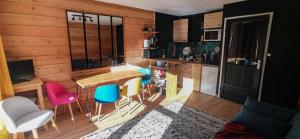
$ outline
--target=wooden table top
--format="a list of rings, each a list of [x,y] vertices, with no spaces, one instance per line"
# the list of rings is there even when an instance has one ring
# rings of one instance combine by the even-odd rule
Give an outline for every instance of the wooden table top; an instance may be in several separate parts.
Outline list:
[[[28,90],[28,88],[36,88],[36,86],[39,86],[43,84],[43,83],[39,78],[35,78],[29,81],[19,83],[15,84],[13,84],[13,88],[15,92],[16,93],[17,93]]]
[[[97,85],[103,84],[111,82],[116,82],[121,80],[132,79],[130,78],[141,77],[145,75],[136,71],[130,70],[124,70],[126,71],[110,72],[109,72],[92,76],[85,78],[77,80],[76,81],[76,82],[80,87],[84,88],[93,87]]]

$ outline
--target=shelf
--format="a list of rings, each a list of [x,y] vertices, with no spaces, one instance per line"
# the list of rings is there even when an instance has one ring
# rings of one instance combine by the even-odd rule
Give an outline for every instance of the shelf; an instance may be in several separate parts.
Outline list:
[[[168,68],[164,67],[153,66],[149,66],[153,68],[166,70]]]
[[[147,49],[154,50],[158,48],[148,47],[143,47],[143,49]]]
[[[154,32],[144,31],[144,34],[156,34],[160,32]]]

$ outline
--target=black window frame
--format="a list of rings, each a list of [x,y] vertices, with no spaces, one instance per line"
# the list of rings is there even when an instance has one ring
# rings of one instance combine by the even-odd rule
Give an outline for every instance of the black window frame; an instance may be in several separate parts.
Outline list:
[[[77,71],[90,69],[101,68],[117,66],[126,64],[125,63],[125,58],[123,58],[124,63],[118,63],[118,55],[116,60],[114,57],[114,45],[113,26],[113,17],[122,19],[122,25],[124,26],[124,21],[124,17],[112,15],[102,14],[87,12],[71,10],[66,10],[66,14],[67,26],[68,34],[69,48],[71,63],[72,71]],[[73,63],[72,48],[70,34],[69,21],[68,16],[68,12],[73,12],[77,13],[82,14],[83,20],[84,41],[85,53],[85,67],[84,69],[74,68]],[[84,19],[84,16],[87,14],[96,15],[97,17],[97,21],[98,39],[99,55],[100,63],[99,67],[89,67],[88,52],[87,46],[86,27],[86,23]],[[101,41],[101,40],[100,21],[100,16],[106,16],[110,17],[110,23],[111,41],[111,45],[112,53],[111,51],[112,58],[112,62],[111,66],[102,66],[102,60]],[[122,30],[123,38],[123,46],[124,48],[124,27],[123,28],[123,32]],[[123,48],[123,54],[125,53],[125,49]],[[116,50],[117,48],[119,46],[116,46]]]

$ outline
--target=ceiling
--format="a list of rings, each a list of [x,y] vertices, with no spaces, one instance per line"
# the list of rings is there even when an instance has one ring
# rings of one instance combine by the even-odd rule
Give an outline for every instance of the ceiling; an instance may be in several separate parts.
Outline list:
[[[242,1],[244,0],[95,0],[104,2],[117,4],[122,5],[149,10],[167,14],[178,16],[192,15],[193,14],[202,13],[214,10],[222,9],[224,4],[232,3]]]

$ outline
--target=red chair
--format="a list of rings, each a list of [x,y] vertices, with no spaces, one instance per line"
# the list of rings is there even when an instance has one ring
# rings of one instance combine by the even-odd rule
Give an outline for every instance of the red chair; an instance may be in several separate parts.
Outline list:
[[[78,94],[76,93],[71,93],[66,90],[63,85],[60,84],[56,82],[48,82],[45,84],[45,88],[47,92],[48,96],[48,98],[51,104],[55,106],[54,115],[54,122],[56,119],[57,108],[59,105],[63,105],[68,104],[69,110],[71,115],[71,119],[73,122],[73,123],[75,122],[72,110],[71,103],[75,102],[76,101],[78,105],[80,112],[82,112],[82,110],[78,100]]]

